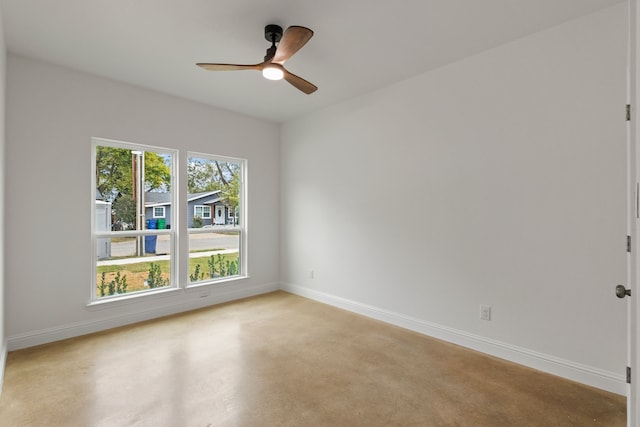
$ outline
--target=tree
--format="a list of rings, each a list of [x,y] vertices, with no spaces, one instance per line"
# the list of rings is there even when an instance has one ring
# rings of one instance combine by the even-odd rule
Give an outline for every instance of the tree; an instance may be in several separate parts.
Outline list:
[[[154,152],[145,152],[144,170],[145,176],[145,191],[152,191],[160,189],[166,191],[170,191],[170,169],[162,156]]]
[[[97,189],[105,201],[112,201],[119,195],[133,196],[132,157],[132,150],[128,149],[102,146],[97,146],[96,151],[96,181]],[[147,150],[144,154],[144,165],[145,191],[161,190],[170,191],[170,169],[164,156]]]
[[[98,146],[96,149],[96,186],[105,201],[112,201],[114,196],[119,193],[132,195],[132,159],[131,150],[111,147]]]
[[[236,213],[239,205],[240,179],[240,166],[238,163],[196,158],[190,158],[188,165],[188,192],[191,193],[220,190],[220,194],[222,202]]]
[[[217,177],[218,173],[212,161],[207,159],[191,158],[190,157],[188,165],[188,192],[191,193],[220,190],[220,183]]]
[[[112,207],[112,211],[115,217],[115,223],[118,224],[126,223],[129,224],[135,224],[136,218],[136,205],[135,201],[131,195],[122,194],[113,201]]]
[[[236,210],[239,204],[239,197],[240,183],[239,170],[235,170],[231,177],[228,181],[226,186],[221,191],[223,203],[228,206]]]

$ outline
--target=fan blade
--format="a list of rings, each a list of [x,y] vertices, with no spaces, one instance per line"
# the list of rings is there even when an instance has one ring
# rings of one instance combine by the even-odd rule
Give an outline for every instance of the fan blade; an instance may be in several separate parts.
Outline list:
[[[247,65],[227,64],[205,63],[197,63],[196,65],[204,69],[212,71],[223,71],[246,70],[261,70],[263,63],[257,64]]]
[[[274,57],[271,62],[279,64],[282,64],[286,61],[308,42],[313,35],[313,31],[307,28],[299,26],[290,26],[284,33],[279,43]]]
[[[284,79],[289,83],[298,89],[306,94],[310,94],[314,92],[318,89],[316,86],[300,77],[293,74],[289,72],[283,68],[284,74]]]

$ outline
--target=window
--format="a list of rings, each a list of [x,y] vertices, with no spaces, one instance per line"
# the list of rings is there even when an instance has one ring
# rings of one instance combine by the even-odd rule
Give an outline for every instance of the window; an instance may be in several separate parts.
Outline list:
[[[165,218],[165,207],[174,204],[174,191],[173,193],[175,150],[166,149],[98,139],[93,139],[93,188],[95,192],[93,203],[93,236],[96,255],[91,296],[91,301],[120,297],[126,294],[149,292],[158,289],[176,287],[174,249],[175,243],[175,231],[170,229],[170,224],[175,218]],[[162,202],[164,206],[152,206]]]
[[[244,249],[246,245],[246,217],[244,210],[246,160],[202,154],[190,153],[181,158],[186,160],[187,182],[178,182],[176,164],[179,154],[176,150],[94,138],[92,142],[92,242],[95,252],[91,288],[91,304],[192,286],[198,286],[247,277],[247,264]],[[179,248],[189,249],[179,253]]]
[[[211,206],[199,205],[195,205],[194,208],[194,217],[198,217],[202,219],[211,219]]]
[[[158,207],[153,207],[153,218],[165,218],[165,207],[163,206],[156,206]]]
[[[195,205],[194,216],[201,212],[201,218],[212,220],[206,225],[193,223],[188,230],[189,242],[189,284],[203,284],[246,275],[246,257],[243,253],[246,219],[238,215],[242,210],[244,194],[244,175],[245,161],[238,159],[220,157],[203,154],[189,153],[187,161],[188,187],[189,198],[201,197],[203,205]],[[226,221],[225,209],[232,209],[238,216],[232,221]],[[216,218],[212,219],[211,205],[214,205]]]

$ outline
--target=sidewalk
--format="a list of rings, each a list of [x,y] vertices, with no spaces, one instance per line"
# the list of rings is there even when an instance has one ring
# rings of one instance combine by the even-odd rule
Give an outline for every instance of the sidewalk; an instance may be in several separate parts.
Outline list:
[[[144,262],[152,262],[164,260],[169,260],[169,255],[150,255],[148,256],[131,258],[115,259],[113,260],[97,261],[97,267],[101,266],[122,265],[139,263]],[[239,251],[236,249],[227,249],[223,250],[202,252],[193,252],[189,254],[189,258],[204,257],[208,257],[212,255],[237,253]]]

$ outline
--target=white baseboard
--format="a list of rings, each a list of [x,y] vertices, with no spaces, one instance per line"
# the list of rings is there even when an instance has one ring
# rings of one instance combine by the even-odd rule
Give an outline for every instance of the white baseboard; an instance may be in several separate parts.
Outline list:
[[[627,392],[626,378],[621,374],[614,373],[553,356],[545,354],[441,325],[364,304],[296,285],[290,284],[283,284],[281,289],[288,292],[324,303],[359,314],[468,348],[548,373],[624,396]]]
[[[271,283],[248,288],[237,288],[229,287],[220,292],[212,292],[210,297],[204,298],[198,298],[186,301],[183,300],[172,304],[170,303],[159,308],[141,310],[131,313],[92,320],[77,322],[40,330],[9,336],[4,350],[12,351],[97,332],[113,328],[205,307],[244,298],[276,291],[280,289],[279,283]]]

